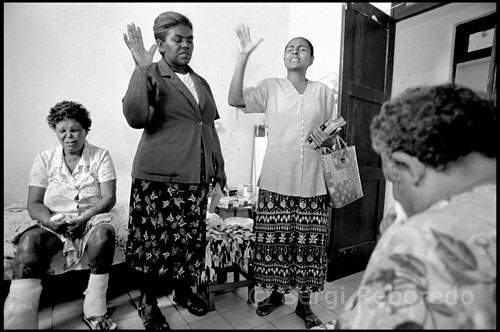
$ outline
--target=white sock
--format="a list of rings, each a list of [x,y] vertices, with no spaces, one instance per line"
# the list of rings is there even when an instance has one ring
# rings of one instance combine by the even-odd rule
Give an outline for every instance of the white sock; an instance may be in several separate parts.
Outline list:
[[[83,307],[83,312],[85,317],[100,316],[104,315],[107,311],[106,294],[108,286],[109,273],[104,274],[90,274],[87,288],[85,292],[84,291],[85,297]]]
[[[40,300],[40,296],[42,291],[41,279],[28,278],[30,279],[20,279],[12,280],[11,283],[9,293],[4,303],[4,329],[38,329],[38,312]]]

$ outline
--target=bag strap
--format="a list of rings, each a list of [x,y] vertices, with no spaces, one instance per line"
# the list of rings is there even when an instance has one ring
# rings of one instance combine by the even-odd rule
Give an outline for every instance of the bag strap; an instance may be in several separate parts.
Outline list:
[[[336,137],[336,141],[334,145],[334,150],[340,150],[344,148],[346,149],[348,148],[347,144],[341,137],[337,135]]]
[[[329,147],[323,147],[319,148],[321,149],[322,156],[323,155],[331,154],[334,150],[333,148]]]

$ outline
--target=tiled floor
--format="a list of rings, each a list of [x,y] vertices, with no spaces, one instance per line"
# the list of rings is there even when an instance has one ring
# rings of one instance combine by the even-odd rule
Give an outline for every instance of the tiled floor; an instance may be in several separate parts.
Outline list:
[[[172,295],[159,298],[159,306],[169,323],[172,329],[305,329],[304,322],[294,312],[296,303],[297,293],[293,292],[287,295],[285,305],[278,307],[269,315],[264,317],[258,316],[255,312],[256,304],[247,304],[247,287],[215,295],[215,310],[209,312],[204,316],[200,317],[193,315],[172,300]],[[311,296],[311,307],[320,319],[325,322],[335,319],[347,299],[357,288],[361,280],[363,271],[350,276],[325,284],[325,291]],[[39,323],[39,329],[88,329],[81,319],[82,313],[83,297],[78,299],[40,308]],[[108,298],[108,309],[111,313],[111,317],[117,324],[119,329],[144,329],[134,304],[137,303],[139,292],[134,290],[115,298]],[[263,299],[264,295],[256,289],[256,301]]]

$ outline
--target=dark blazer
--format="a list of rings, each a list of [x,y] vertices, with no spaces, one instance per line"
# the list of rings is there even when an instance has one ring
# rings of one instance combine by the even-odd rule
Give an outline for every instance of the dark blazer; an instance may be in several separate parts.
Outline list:
[[[200,183],[201,151],[203,146],[205,177],[207,183],[215,174],[216,160],[222,160],[219,141],[215,129],[214,122],[219,116],[213,95],[207,81],[197,74],[189,67],[188,69],[195,86],[199,100],[199,106],[190,91],[162,58],[160,61],[151,65],[148,75],[148,94],[150,108],[153,112],[142,134],[133,162],[132,177],[136,178],[161,182],[194,183]]]

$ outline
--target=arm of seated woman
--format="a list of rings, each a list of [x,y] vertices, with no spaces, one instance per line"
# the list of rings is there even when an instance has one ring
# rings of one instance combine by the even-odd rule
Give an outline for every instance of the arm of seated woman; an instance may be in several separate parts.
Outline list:
[[[46,188],[34,186],[29,186],[28,193],[28,200],[27,205],[29,214],[32,219],[40,222],[44,226],[54,231],[54,232],[62,234],[66,231],[67,226],[63,220],[51,220],[51,214],[48,208],[44,204],[43,202],[46,190]]]
[[[68,233],[74,237],[78,237],[82,235],[88,221],[95,215],[108,212],[115,206],[116,202],[116,180],[112,180],[104,182],[100,182],[101,199],[91,208],[86,210],[77,218],[73,220],[68,223]]]

